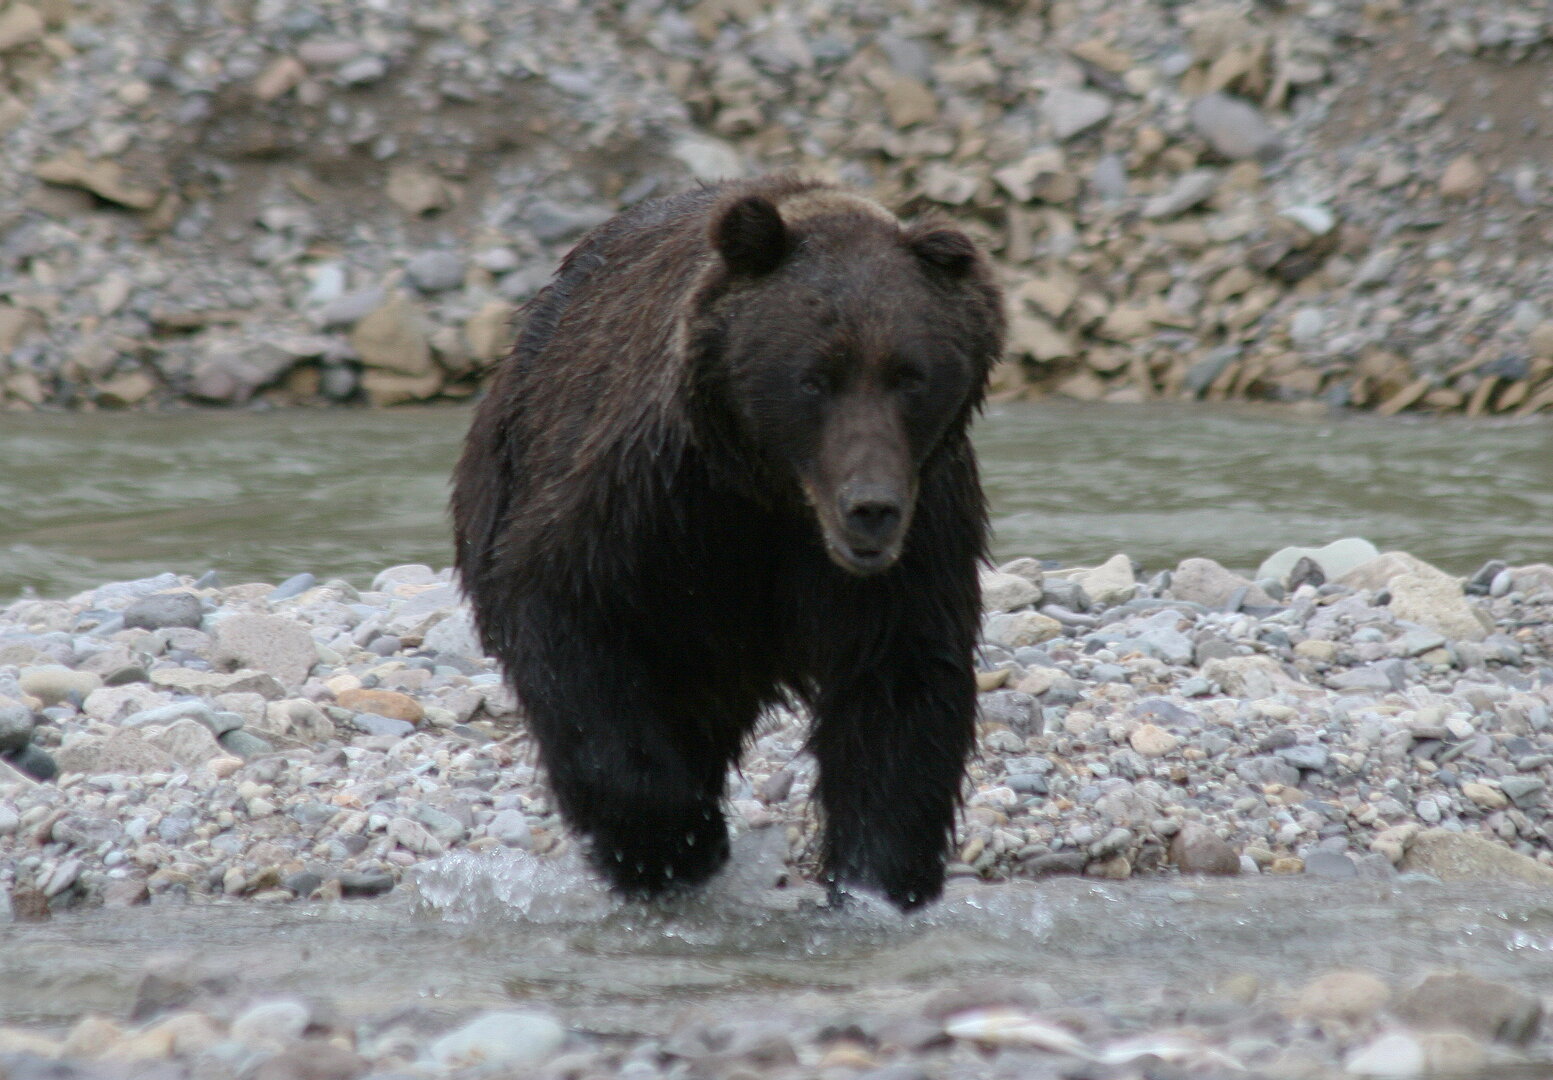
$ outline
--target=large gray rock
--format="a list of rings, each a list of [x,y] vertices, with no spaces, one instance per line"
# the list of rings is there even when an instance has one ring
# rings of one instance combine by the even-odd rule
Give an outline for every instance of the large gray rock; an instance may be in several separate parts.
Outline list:
[[[141,628],[153,630],[175,627],[198,629],[201,625],[204,613],[203,605],[199,597],[189,592],[170,592],[157,594],[132,602],[123,612],[125,628]]]
[[[36,698],[46,706],[54,705],[70,699],[73,695],[84,698],[102,685],[102,680],[97,674],[75,670],[59,665],[42,665],[23,669],[18,676],[18,683],[23,692]]]
[[[1042,588],[1024,576],[996,571],[986,571],[981,574],[980,580],[983,609],[994,612],[1007,612],[1041,602]]]
[[[206,347],[206,355],[195,365],[188,387],[189,396],[220,404],[241,404],[249,400],[257,390],[275,382],[297,364],[297,357],[274,344],[263,341],[243,341],[223,337],[212,340]]]
[[[155,686],[200,697],[212,697],[223,694],[238,693],[255,693],[271,701],[284,696],[285,689],[275,677],[267,672],[252,670],[241,670],[229,673],[202,671],[182,667],[157,669],[151,672],[151,682]]]
[[[1204,558],[1188,558],[1180,563],[1172,574],[1170,592],[1177,599],[1200,603],[1211,608],[1223,608],[1230,599],[1238,593],[1242,596],[1241,604],[1265,607],[1274,605],[1275,601],[1251,581],[1229,570],[1213,560]]]
[[[22,705],[0,702],[0,753],[19,751],[30,742],[35,723],[31,710]]]
[[[1220,837],[1207,826],[1199,822],[1186,822],[1171,840],[1169,848],[1169,859],[1183,874],[1236,875],[1241,872],[1240,857],[1234,847]]]
[[[1460,580],[1436,572],[1403,574],[1391,579],[1390,584],[1392,613],[1399,619],[1414,623],[1457,641],[1482,641],[1493,627],[1490,619],[1479,617],[1478,611],[1465,595]]]
[[[1407,848],[1398,869],[1427,873],[1446,882],[1512,881],[1553,888],[1553,867],[1546,866],[1499,843],[1476,834],[1455,832],[1442,828],[1433,828],[1417,834]]]
[[[122,729],[109,736],[87,735],[61,748],[53,755],[61,773],[81,773],[89,775],[122,774],[175,771],[176,763],[169,753],[144,738],[138,730]]]
[[[187,768],[197,768],[214,758],[222,755],[223,751],[209,728],[196,720],[185,718],[176,721],[152,735],[148,741],[166,752],[176,763]]]
[[[305,679],[318,659],[317,647],[311,635],[305,627],[284,616],[245,612],[221,620],[213,630],[212,663],[221,668],[245,668],[268,672],[287,685],[298,685]]]

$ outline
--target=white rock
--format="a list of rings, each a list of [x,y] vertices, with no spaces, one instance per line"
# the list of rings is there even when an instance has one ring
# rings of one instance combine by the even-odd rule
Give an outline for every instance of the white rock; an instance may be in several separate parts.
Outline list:
[[[1380,1036],[1351,1054],[1345,1064],[1345,1071],[1351,1074],[1383,1080],[1402,1080],[1423,1075],[1426,1064],[1424,1049],[1419,1042],[1410,1035],[1398,1032]]]
[[[1136,582],[1131,561],[1125,554],[1118,554],[1096,568],[1067,571],[1061,575],[1081,586],[1093,603],[1106,606],[1122,603],[1132,598],[1136,590]]]
[[[983,608],[988,611],[1006,612],[1038,602],[1042,596],[1041,588],[1023,576],[995,571],[986,571],[980,577]]]
[[[1378,556],[1380,552],[1372,543],[1361,538],[1351,537],[1334,541],[1320,548],[1290,546],[1279,550],[1264,560],[1253,577],[1258,580],[1269,578],[1286,583],[1288,575],[1300,558],[1309,557],[1319,566],[1328,581],[1332,581],[1365,562]]]
[[[559,1050],[565,1038],[565,1030],[552,1018],[541,1013],[518,1011],[489,1012],[434,1041],[427,1052],[435,1064],[448,1069],[481,1066],[528,1067],[544,1062]]]

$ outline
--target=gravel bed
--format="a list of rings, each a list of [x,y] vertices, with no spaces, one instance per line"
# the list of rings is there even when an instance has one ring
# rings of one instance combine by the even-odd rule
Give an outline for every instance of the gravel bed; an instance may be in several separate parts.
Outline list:
[[[1411,556],[1348,539],[1318,550],[1287,549],[1268,558],[1252,581],[1203,558],[1145,574],[1121,554],[1093,568],[1060,569],[1022,558],[986,575],[980,752],[971,769],[952,885],[1071,873],[1112,880],[1155,874],[1302,875],[1342,881],[1505,881],[1553,890],[1553,566],[1491,563],[1463,582]],[[447,853],[513,850],[541,859],[576,857],[537,775],[514,701],[480,648],[449,572],[402,565],[382,571],[366,591],[303,574],[280,584],[235,584],[171,575],[105,585],[64,600],[24,598],[0,609],[0,904],[19,923],[86,905],[315,904],[391,893]],[[168,1076],[207,1075],[245,1046],[258,1076],[461,1075],[457,1037],[522,1039],[550,1076],[610,1075],[624,1051],[565,1034],[553,1018],[511,1021],[380,1053],[333,1030],[335,1072],[302,1070],[329,1025],[293,1002],[220,1017],[182,1012],[144,1024],[88,1017],[69,1036],[0,1026],[0,1077],[34,1077],[23,1057],[162,1060]],[[1536,1021],[1446,1035],[1408,995],[1458,996],[1460,989],[1390,987],[1356,974],[1357,985],[1306,987],[1324,1002],[1292,1015],[1334,1020],[1310,1067],[1255,1075],[1314,1076],[1346,1055],[1374,1054],[1436,1070],[1456,1052],[1516,1060],[1536,1038]],[[1010,1062],[1044,1054],[1091,1061],[1094,1076],[1135,1076],[1115,1025],[1095,1027],[1011,1005],[940,1015],[904,1056],[936,1076],[978,1075],[986,1046],[1003,1046]],[[739,833],[780,829],[790,887],[808,887],[815,832],[802,716],[774,714],[729,782],[730,815]],[[819,1033],[796,1034],[774,1059],[749,1049],[758,1075],[838,1075],[918,1076],[884,1050],[896,1035]],[[657,1046],[620,1075],[705,1076],[694,1052]],[[1234,1076],[1218,1036],[1160,1053]],[[1286,1056],[1302,1022],[1293,1019],[1275,1049]]]
[[[1553,22],[1544,4],[1377,0],[1265,3],[1225,0],[1024,0],[1005,2],[651,0],[515,5],[497,0],[401,0],[333,5],[287,0],[214,5],[194,0],[10,0],[0,25],[0,408],[414,401],[468,395],[511,339],[505,324],[583,231],[639,199],[722,177],[787,168],[839,178],[905,208],[951,214],[994,250],[1014,303],[1010,355],[996,377],[999,396],[1057,393],[1080,399],[1265,398],[1377,409],[1524,415],[1553,407],[1551,130]]]

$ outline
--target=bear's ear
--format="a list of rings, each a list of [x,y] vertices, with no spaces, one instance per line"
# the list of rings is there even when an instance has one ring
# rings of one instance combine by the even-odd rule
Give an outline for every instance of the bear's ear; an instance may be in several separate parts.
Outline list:
[[[764,197],[752,195],[742,198],[728,206],[714,223],[712,229],[713,244],[730,269],[737,273],[758,276],[771,272],[788,253],[791,245],[789,234],[776,206]]]
[[[972,241],[963,233],[956,229],[936,224],[909,229],[906,236],[907,244],[917,256],[932,267],[953,277],[964,277],[971,269],[977,257],[977,251]]]

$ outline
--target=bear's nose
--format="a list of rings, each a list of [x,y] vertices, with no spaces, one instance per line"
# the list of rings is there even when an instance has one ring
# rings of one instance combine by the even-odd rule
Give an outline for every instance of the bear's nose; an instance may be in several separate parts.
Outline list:
[[[894,538],[903,518],[903,509],[900,499],[884,491],[858,491],[843,498],[841,507],[843,519],[850,536],[856,540],[872,543],[882,547]]]

